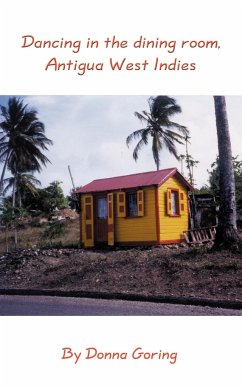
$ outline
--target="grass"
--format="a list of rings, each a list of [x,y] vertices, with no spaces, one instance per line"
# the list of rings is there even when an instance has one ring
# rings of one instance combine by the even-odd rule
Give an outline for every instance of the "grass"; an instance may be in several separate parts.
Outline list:
[[[17,230],[18,240],[18,248],[24,249],[47,248],[78,248],[80,241],[80,231],[79,218],[74,220],[67,220],[63,222],[55,222],[51,224],[43,224],[41,225],[33,222],[29,225],[23,226]],[[6,251],[10,251],[15,249],[14,238],[14,229],[8,231],[7,235],[5,229],[0,229],[0,255]],[[198,249],[190,247],[189,251],[176,253],[174,252],[174,260],[176,255],[188,262],[191,259],[198,259],[198,263],[200,261],[201,257],[204,253],[208,252],[206,246],[204,246]],[[210,260],[207,265],[215,265]],[[229,262],[227,263],[233,266],[235,262]],[[242,232],[240,229],[240,236],[242,240]]]
[[[46,248],[77,248],[79,245],[79,239],[80,234],[79,223],[79,219],[73,220],[68,220],[60,224],[62,225],[50,224],[44,224],[38,227],[28,226],[27,225],[23,228],[17,230],[18,242],[17,247],[23,249]],[[9,251],[14,250],[16,247],[14,241],[14,230],[9,230],[6,234],[6,230],[2,229],[0,231],[0,253],[3,253],[8,250]]]

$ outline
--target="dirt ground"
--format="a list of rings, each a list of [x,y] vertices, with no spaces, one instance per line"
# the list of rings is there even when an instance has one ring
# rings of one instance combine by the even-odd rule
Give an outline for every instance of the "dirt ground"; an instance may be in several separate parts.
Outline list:
[[[185,246],[159,247],[101,250],[63,249],[54,249],[44,250],[30,249],[1,254],[0,259],[0,289],[42,289],[88,291],[111,293],[134,294],[143,295],[205,298],[211,300],[217,300],[242,301],[242,258],[241,253],[233,253],[224,251],[215,253],[205,247],[191,248]]]

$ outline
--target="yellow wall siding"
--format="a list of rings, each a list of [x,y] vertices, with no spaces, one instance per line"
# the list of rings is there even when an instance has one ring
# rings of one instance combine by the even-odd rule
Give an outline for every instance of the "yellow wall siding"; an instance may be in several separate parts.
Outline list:
[[[80,215],[81,229],[81,244],[85,244],[85,228],[84,211],[84,201],[85,195],[81,195],[81,211]]]
[[[160,229],[160,241],[162,244],[162,241],[182,240],[184,239],[183,235],[183,231],[186,231],[188,228],[188,196],[187,191],[183,184],[180,183],[176,178],[172,177],[167,180],[163,185],[159,187],[158,193],[159,201],[159,207]],[[171,216],[167,215],[167,201],[166,194],[168,188],[179,189],[179,192],[184,194],[184,211],[178,216]]]
[[[130,218],[127,217],[123,218],[119,218],[115,217],[115,242],[119,243],[126,242],[133,242],[141,241],[139,242],[148,241],[157,241],[156,228],[155,200],[155,190],[153,187],[143,188],[144,194],[144,216],[140,217]]]
[[[81,198],[81,211],[80,215],[81,229],[81,244],[85,245],[83,246],[86,247],[92,247],[94,244],[94,222],[93,215],[94,217],[93,210],[93,196],[89,194],[87,195],[82,195]],[[91,213],[91,218],[93,219],[87,220],[85,218],[85,199],[88,197],[92,197],[91,208],[92,206]],[[87,238],[86,231],[86,226],[87,224],[90,225],[91,229],[92,238],[90,239]]]
[[[84,205],[85,195],[82,195],[81,198],[81,215],[80,213],[81,221],[81,243],[83,243],[85,247],[85,227],[84,210]]]
[[[83,236],[83,215],[82,210],[79,215],[80,229],[80,244],[82,245],[84,243]],[[80,198],[80,205],[82,209],[82,198]]]

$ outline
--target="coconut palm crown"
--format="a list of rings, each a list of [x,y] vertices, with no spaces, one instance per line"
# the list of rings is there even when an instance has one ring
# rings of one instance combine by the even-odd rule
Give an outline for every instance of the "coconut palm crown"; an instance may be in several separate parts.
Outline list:
[[[159,96],[155,97],[149,97],[148,102],[150,112],[142,111],[142,113],[134,112],[135,116],[143,123],[146,124],[144,128],[136,130],[127,137],[126,142],[128,147],[132,141],[137,139],[139,140],[133,151],[133,157],[136,162],[140,151],[143,146],[148,144],[149,138],[152,138],[152,151],[157,170],[159,170],[160,164],[160,153],[164,147],[179,160],[179,156],[176,147],[176,143],[180,144],[184,144],[185,138],[188,136],[189,132],[187,128],[169,119],[174,116],[174,115],[181,112],[181,107],[176,102],[176,100],[168,96]]]
[[[0,183],[0,193],[2,193],[3,187],[3,182],[6,169],[7,167],[10,171],[16,177],[18,173],[34,171],[40,172],[43,164],[44,166],[50,161],[43,153],[44,150],[48,150],[48,145],[52,145],[52,141],[45,136],[45,128],[43,123],[38,120],[37,115],[37,111],[28,107],[21,98],[11,97],[8,102],[8,107],[0,106],[1,111],[0,112],[2,119],[0,122],[1,133],[0,131],[0,162],[4,162]]]

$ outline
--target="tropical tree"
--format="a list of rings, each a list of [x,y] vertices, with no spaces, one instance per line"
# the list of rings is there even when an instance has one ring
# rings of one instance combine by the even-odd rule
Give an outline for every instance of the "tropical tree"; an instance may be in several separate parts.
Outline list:
[[[5,226],[5,232],[6,250],[8,253],[9,249],[9,232],[8,232],[10,227],[14,229],[14,240],[15,248],[17,247],[18,243],[18,232],[17,230],[19,222],[20,221],[22,216],[26,214],[26,211],[22,208],[13,208],[10,203],[5,203],[4,207],[4,211],[1,217],[1,224]]]
[[[215,111],[217,132],[219,159],[218,161],[219,165],[219,177],[220,199],[220,206],[218,220],[218,226],[215,243],[219,246],[231,248],[233,246],[238,246],[239,240],[236,223],[236,209],[235,184],[232,154],[230,137],[225,98],[224,96],[214,96]]]
[[[179,156],[176,147],[176,143],[180,144],[184,144],[184,141],[189,132],[187,128],[169,119],[174,116],[174,115],[181,112],[181,107],[176,102],[176,100],[168,96],[158,96],[148,98],[149,112],[145,111],[141,113],[135,112],[135,116],[146,126],[144,128],[136,130],[127,137],[126,142],[128,147],[133,140],[139,140],[133,151],[133,158],[137,161],[139,153],[143,146],[148,144],[149,138],[152,140],[152,151],[157,170],[160,168],[160,152],[164,147],[179,160]]]
[[[49,215],[49,214],[53,213],[56,208],[61,209],[68,208],[68,202],[63,192],[60,181],[53,181],[45,188],[37,189],[37,195],[30,195],[29,191],[26,192],[23,198],[23,206],[31,211],[42,212]]]
[[[68,208],[68,203],[66,198],[64,195],[63,190],[61,186],[62,181],[54,181],[49,184],[49,186],[42,190],[41,189],[42,204],[42,208],[44,212],[49,213],[53,212],[56,208],[61,209]]]
[[[16,205],[20,208],[22,207],[23,199],[24,201],[26,195],[34,196],[38,196],[38,190],[36,187],[37,185],[41,186],[41,182],[37,179],[32,174],[26,173],[17,173],[16,177],[11,177],[4,179],[4,186],[3,195],[4,195],[11,189],[15,186]]]
[[[237,159],[239,158],[238,154],[236,157],[232,157],[233,168],[235,181],[235,190],[236,204],[237,210],[242,208],[242,160]],[[218,198],[220,197],[219,176],[219,157],[217,156],[215,161],[211,164],[211,170],[208,170],[209,176],[209,185],[206,186],[207,191],[211,193],[216,197]]]
[[[190,138],[187,134],[187,136],[185,136],[185,143],[186,153],[180,155],[181,167],[182,174],[184,173],[183,168],[183,161],[185,161],[185,163],[188,173],[188,177],[187,179],[191,185],[193,185],[195,184],[194,175],[194,167],[196,167],[199,162],[198,160],[195,160],[191,154],[190,155],[188,149],[188,145]]]
[[[76,195],[74,190],[72,191],[71,191],[69,195],[67,195],[66,199],[69,207],[72,209],[78,211],[76,212],[80,212],[80,200],[77,193]],[[80,188],[82,187],[79,187],[76,189]]]
[[[38,120],[37,111],[28,107],[21,98],[11,97],[8,102],[8,107],[1,106],[1,115],[2,119],[0,122],[1,133],[0,131],[0,161],[4,163],[0,181],[0,195],[3,190],[3,183],[6,167],[10,170],[14,178],[13,187],[13,206],[15,206],[15,194],[18,174],[26,172],[41,171],[42,165],[46,165],[49,160],[43,153],[44,150],[48,150],[48,145],[52,145],[52,141],[45,136],[45,128],[43,123]]]

